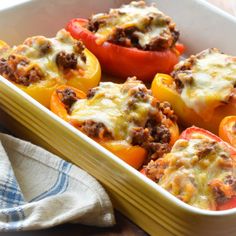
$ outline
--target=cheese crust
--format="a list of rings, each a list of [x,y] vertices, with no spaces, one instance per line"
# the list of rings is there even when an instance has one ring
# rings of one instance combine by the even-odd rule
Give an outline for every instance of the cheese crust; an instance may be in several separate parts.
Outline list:
[[[143,83],[134,78],[130,78],[123,84],[118,84],[110,82],[103,82],[97,87],[90,90],[86,99],[79,99],[71,105],[70,109],[69,109],[71,120],[78,125],[79,129],[94,139],[107,140],[123,141],[128,144],[141,146],[147,150],[151,159],[156,159],[163,155],[163,153],[168,152],[170,148],[169,144],[171,139],[171,134],[169,129],[174,123],[176,118],[173,111],[168,103],[162,103],[157,101]]]
[[[89,19],[88,29],[95,33],[96,37],[98,38],[97,42],[100,43],[107,41],[124,46],[129,47],[136,47],[140,49],[146,50],[157,51],[172,48],[177,40],[178,40],[179,34],[178,30],[175,29],[175,24],[169,16],[167,16],[156,8],[154,5],[149,6],[148,7],[144,1],[140,1],[136,2],[134,1],[127,5],[123,5],[119,8],[110,10],[109,13],[102,13],[94,15]]]
[[[218,205],[222,204],[235,195],[236,180],[234,174],[235,161],[231,157],[229,151],[223,144],[212,140],[201,134],[195,134],[190,140],[180,139],[175,143],[170,153],[166,154],[163,158],[158,159],[156,162],[153,161],[147,165],[147,176],[157,182],[161,186],[177,197],[181,200],[193,206],[204,209],[216,210]]]
[[[84,52],[83,52],[85,48],[81,42],[73,39],[69,32],[63,29],[58,32],[55,38],[47,38],[43,36],[36,36],[26,39],[24,43],[9,50],[9,52],[0,59],[0,74],[6,78],[18,84],[26,86],[30,86],[31,84],[38,83],[40,86],[57,83],[58,80],[65,80],[78,76],[78,73],[85,69],[86,63],[86,58]]]
[[[218,49],[214,48],[212,49],[208,49],[177,64],[174,69],[172,75],[175,80],[175,88],[181,95],[182,99],[188,107],[194,110],[202,119],[206,121],[211,119],[214,109],[217,107],[228,103],[230,99],[234,92],[234,88],[236,84],[236,57],[221,53]]]

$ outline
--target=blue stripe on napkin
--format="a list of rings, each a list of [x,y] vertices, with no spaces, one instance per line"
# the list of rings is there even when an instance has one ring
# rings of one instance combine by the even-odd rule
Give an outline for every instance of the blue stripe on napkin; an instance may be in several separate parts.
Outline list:
[[[59,166],[59,174],[56,181],[52,187],[48,190],[42,193],[38,196],[32,199],[30,202],[38,201],[47,197],[55,195],[60,194],[66,191],[69,184],[69,176],[67,175],[70,170],[72,166],[73,165],[69,163],[62,160],[61,159]]]
[[[4,209],[0,212],[5,215],[7,219],[6,222],[8,222],[8,224],[3,225],[6,226],[1,229],[4,231],[16,231],[20,230],[23,226],[24,221],[25,217],[25,215],[22,207],[20,206],[16,207],[7,209]]]
[[[4,178],[0,179],[0,206],[1,212],[6,218],[6,222],[9,224],[5,224],[3,228],[3,231],[14,230],[20,230],[22,227],[22,223],[24,222],[25,216],[22,207],[25,202],[23,195],[15,177],[14,173],[10,165],[10,163],[5,163],[4,167],[5,166],[7,170],[7,174]]]
[[[14,207],[22,205],[25,203],[24,198],[21,191],[19,186],[14,175],[13,171],[11,167],[8,168],[8,173],[5,179],[0,179],[0,209]]]
[[[0,205],[1,213],[5,215],[7,224],[6,223],[2,229],[4,231],[18,231],[23,227],[23,223],[25,218],[24,212],[21,205],[25,204],[24,198],[22,194],[19,186],[14,175],[12,168],[9,166],[8,174],[7,174],[6,178],[0,180]],[[51,196],[63,193],[67,190],[69,183],[69,178],[68,173],[73,165],[69,163],[61,160],[59,166],[58,173],[59,173],[56,181],[52,187],[48,190],[42,193],[38,196],[31,200],[30,202],[37,201],[45,198]]]

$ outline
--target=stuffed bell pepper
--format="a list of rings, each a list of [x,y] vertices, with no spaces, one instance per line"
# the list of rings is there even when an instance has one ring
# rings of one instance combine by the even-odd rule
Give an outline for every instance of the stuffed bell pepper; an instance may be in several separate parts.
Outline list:
[[[123,84],[118,84],[110,82],[103,82],[97,87],[91,89],[86,95],[81,91],[65,85],[57,88],[54,92],[51,99],[51,110],[56,114],[73,125],[103,146],[132,166],[137,169],[152,159],[154,160],[161,157],[164,153],[168,152],[175,141],[178,137],[179,132],[178,127],[175,121],[176,117],[168,102],[160,102],[152,96],[150,90],[147,89],[144,84],[134,78],[130,78]]]
[[[152,88],[153,95],[161,101],[167,101],[171,103],[178,117],[181,124],[186,127],[188,126],[195,125],[209,130],[217,134],[219,125],[221,121],[225,116],[232,115],[236,115],[236,92],[235,88],[236,84],[236,57],[221,53],[218,49],[213,48],[204,51],[185,60],[178,63],[175,67],[171,75],[157,74],[153,80],[151,90]]]
[[[165,155],[161,158],[155,161],[151,161],[142,171],[145,175],[157,183],[176,197],[188,204],[202,209],[213,210],[224,210],[236,207],[236,178],[235,174],[236,162],[236,150],[217,136],[203,129],[195,127],[191,127],[183,132],[172,148],[171,152]]]
[[[71,37],[70,33],[63,29],[58,32],[55,38],[48,38],[41,36],[37,36],[26,39],[22,45],[16,46],[11,48],[6,44],[0,41],[0,74],[41,103],[47,107],[49,107],[50,99],[52,93],[56,87],[62,84],[67,84],[78,88],[86,92],[91,88],[95,86],[99,83],[101,74],[100,64],[94,55],[86,49],[82,42]]]
[[[179,36],[179,32],[176,28],[174,23],[171,18],[160,11],[153,5],[149,6],[143,1],[134,1],[127,5],[123,5],[119,8],[110,10],[109,13],[101,13],[93,15],[88,19],[72,19],[68,24],[66,28],[74,38],[82,40],[88,49],[97,56],[102,66],[102,70],[114,76],[121,77],[125,79],[129,76],[136,76],[143,81],[152,80],[154,76],[157,72],[168,73],[172,70],[174,65],[178,62],[179,56],[184,50],[183,45],[177,43]]]

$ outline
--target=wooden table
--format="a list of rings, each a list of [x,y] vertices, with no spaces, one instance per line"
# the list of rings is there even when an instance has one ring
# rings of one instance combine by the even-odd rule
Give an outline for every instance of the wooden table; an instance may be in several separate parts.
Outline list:
[[[115,214],[117,223],[114,227],[106,228],[91,227],[77,224],[66,224],[62,225],[49,229],[37,231],[22,232],[18,233],[14,232],[10,233],[1,233],[1,235],[10,236],[16,235],[19,236],[37,236],[41,235],[46,236],[70,236],[74,235],[79,236],[144,236],[148,235],[144,231],[134,224],[124,216],[120,213],[116,211]],[[236,16],[236,0],[207,0],[210,2],[223,9],[227,11],[232,15]]]
[[[106,228],[102,228],[87,226],[76,224],[66,224],[58,226],[53,228],[42,230],[36,231],[22,232],[0,233],[1,236],[66,236],[120,236],[147,236],[148,234],[146,233],[122,215],[117,212],[115,213],[116,217],[117,223],[114,227]]]

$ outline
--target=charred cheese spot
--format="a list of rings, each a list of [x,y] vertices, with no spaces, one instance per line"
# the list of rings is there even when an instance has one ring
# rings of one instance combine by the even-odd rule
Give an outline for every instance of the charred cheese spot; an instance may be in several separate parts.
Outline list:
[[[188,59],[177,64],[172,74],[175,80],[177,88],[176,89],[181,93],[181,97],[187,106],[192,109],[198,114],[206,121],[211,119],[214,109],[219,106],[228,103],[231,95],[236,84],[236,57],[230,56],[222,53],[217,49],[209,49],[200,53],[195,56],[192,56]]]
[[[124,5],[117,9],[111,9],[107,15],[102,13],[92,16],[89,20],[88,29],[95,33],[95,34],[99,39],[98,41],[101,43],[107,40],[110,42],[124,46],[131,47],[137,47],[144,50],[161,50],[171,48],[175,43],[178,39],[179,33],[175,28],[175,23],[172,22],[171,18],[167,16],[160,11],[154,6],[148,6],[142,1],[137,2],[132,2],[128,5]]]

